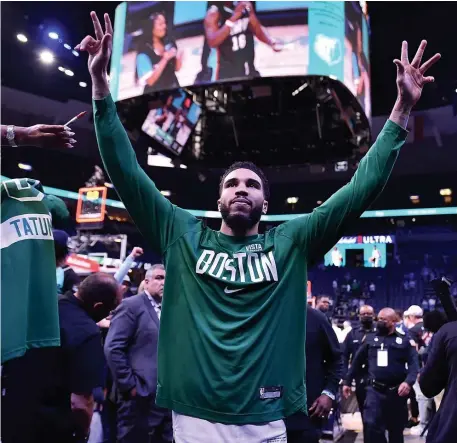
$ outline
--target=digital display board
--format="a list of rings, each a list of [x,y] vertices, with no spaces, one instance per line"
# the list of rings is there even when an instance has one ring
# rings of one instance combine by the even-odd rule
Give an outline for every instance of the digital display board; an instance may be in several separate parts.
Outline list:
[[[388,245],[394,245],[395,241],[395,236],[391,235],[383,235],[367,236],[357,235],[359,236],[345,237],[341,238],[337,244],[324,256],[324,265],[328,266],[343,267],[350,266],[354,267],[358,266],[365,267],[382,268],[386,267],[387,261],[387,249]]]
[[[219,82],[268,77],[315,75],[329,76],[344,83],[358,99],[369,118],[371,114],[369,48],[369,30],[367,18],[358,2],[257,1],[249,2],[160,1],[156,2],[123,2],[116,9],[114,43],[111,70],[111,92],[116,101],[141,95],[149,92]]]
[[[176,92],[168,96],[164,105],[150,110],[142,126],[141,130],[178,156],[182,151],[197,123],[201,113],[201,108],[192,98],[190,94],[180,89]]]

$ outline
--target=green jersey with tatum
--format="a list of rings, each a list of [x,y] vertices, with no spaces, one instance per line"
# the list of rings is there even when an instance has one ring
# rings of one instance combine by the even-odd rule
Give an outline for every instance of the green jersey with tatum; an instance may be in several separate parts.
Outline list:
[[[332,247],[354,220],[360,216],[381,192],[390,174],[407,132],[389,120],[350,182],[311,213],[291,220],[261,235],[240,238],[229,236],[210,229],[188,212],[174,205],[160,193],[152,181],[139,165],[132,147],[117,115],[114,101],[109,97],[94,101],[95,125],[100,152],[107,171],[120,196],[136,225],[153,248],[163,255],[167,273],[164,294],[158,355],[158,375],[157,404],[182,414],[221,423],[244,424],[274,421],[306,408],[304,341],[305,336],[307,263],[315,257],[320,257]]]
[[[1,182],[1,358],[2,364],[10,359],[22,356],[28,349],[60,345],[60,337],[58,313],[56,281],[56,268],[51,215],[40,182],[36,180],[22,178]]]

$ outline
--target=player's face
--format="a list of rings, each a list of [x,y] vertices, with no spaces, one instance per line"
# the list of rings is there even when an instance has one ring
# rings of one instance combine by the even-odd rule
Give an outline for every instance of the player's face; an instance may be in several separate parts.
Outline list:
[[[153,36],[160,39],[164,38],[167,32],[167,25],[165,17],[163,15],[159,15],[155,18],[153,28]]]
[[[223,183],[221,194],[218,204],[222,217],[229,227],[236,231],[241,231],[249,229],[256,225],[260,220],[262,213],[266,213],[268,204],[264,197],[264,192],[261,179],[256,173],[248,169],[237,169],[228,174]]]

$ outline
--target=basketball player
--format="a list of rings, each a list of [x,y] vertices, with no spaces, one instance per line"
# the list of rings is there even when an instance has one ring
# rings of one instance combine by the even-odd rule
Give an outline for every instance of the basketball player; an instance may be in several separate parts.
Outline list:
[[[353,179],[313,212],[293,219],[262,234],[258,233],[260,217],[268,211],[269,188],[267,179],[260,169],[248,162],[236,163],[225,172],[220,183],[218,206],[222,219],[220,231],[213,231],[188,212],[174,205],[160,193],[154,183],[139,165],[128,137],[117,115],[115,104],[111,98],[106,75],[112,48],[112,28],[109,16],[105,13],[105,33],[94,11],[91,12],[96,37],[88,36],[76,47],[89,53],[88,67],[93,81],[94,121],[99,148],[106,170],[133,220],[153,249],[164,256],[168,276],[164,290],[158,358],[158,382],[156,404],[173,410],[174,439],[176,443],[211,443],[223,441],[264,442],[286,442],[286,430],[283,418],[299,411],[306,411],[305,369],[303,351],[305,345],[306,299],[303,295],[303,285],[307,280],[307,265],[309,261],[326,253],[372,203],[384,188],[407,135],[405,128],[411,109],[419,99],[425,84],[434,80],[424,76],[425,71],[440,58],[438,54],[420,67],[426,41],[422,43],[412,63],[408,62],[407,43],[403,43],[401,60],[395,60],[397,67],[398,98],[389,120],[368,154],[363,158]]]
[[[204,22],[206,40],[210,48],[217,48],[217,67],[214,80],[231,79],[258,76],[254,66],[254,35],[262,42],[270,46],[276,53],[282,49],[282,43],[278,40],[271,38],[256,16],[252,3],[245,1],[237,2],[225,1],[223,2],[215,2],[208,10]]]
[[[377,268],[378,266],[379,268],[381,255],[379,249],[378,251],[376,244],[373,248],[372,254],[370,259],[372,263],[372,267],[373,267]]]
[[[337,247],[335,247],[332,251],[332,261],[333,265],[337,267],[341,267],[343,262],[343,257],[341,253]]]

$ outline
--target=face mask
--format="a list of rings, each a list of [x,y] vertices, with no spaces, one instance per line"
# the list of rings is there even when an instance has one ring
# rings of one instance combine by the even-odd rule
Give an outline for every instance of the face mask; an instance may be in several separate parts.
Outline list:
[[[373,324],[373,318],[371,317],[364,317],[360,319],[361,323],[364,327],[371,327]]]
[[[387,334],[389,331],[389,327],[388,327],[386,322],[380,321],[378,321],[377,324],[377,329],[381,335],[387,335]]]

